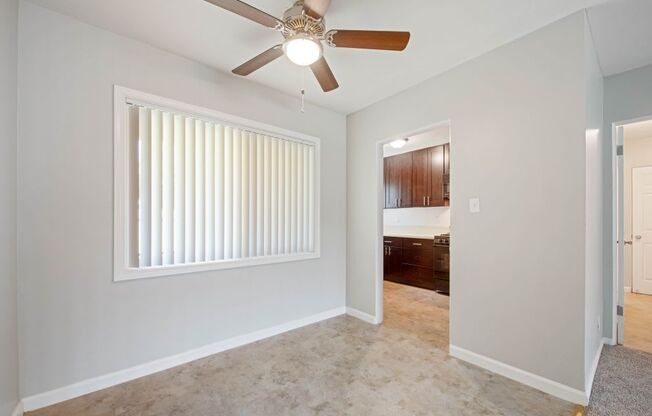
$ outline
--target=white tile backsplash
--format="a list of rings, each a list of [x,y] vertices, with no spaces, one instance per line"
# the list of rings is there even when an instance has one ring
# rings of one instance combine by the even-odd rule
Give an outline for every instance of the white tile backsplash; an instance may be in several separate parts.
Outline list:
[[[392,227],[399,226],[406,226],[437,227],[450,228],[450,207],[429,207],[427,208],[410,208],[384,209],[384,226],[388,226]]]

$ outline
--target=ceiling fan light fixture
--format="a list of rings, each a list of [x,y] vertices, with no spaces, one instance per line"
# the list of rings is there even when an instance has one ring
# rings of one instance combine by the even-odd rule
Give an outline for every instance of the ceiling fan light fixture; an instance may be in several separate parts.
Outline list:
[[[307,36],[298,36],[287,40],[283,45],[283,51],[290,61],[299,66],[307,66],[311,65],[317,61],[322,57],[323,51],[321,43]]]
[[[408,140],[407,138],[403,139],[400,139],[390,142],[391,147],[395,148],[396,149],[400,149],[404,147],[407,144]]]
[[[333,0],[293,0],[293,5],[285,10],[281,20],[249,4],[244,0],[204,0],[207,2],[224,10],[231,12],[263,26],[279,32],[286,39],[282,45],[276,44],[231,71],[238,76],[247,76],[284,55],[294,64],[305,67],[309,66],[323,91],[328,92],[337,89],[339,85],[329,65],[323,55],[323,43],[335,48],[348,48],[372,50],[402,51],[407,47],[411,33],[398,31],[326,29],[324,18]]]

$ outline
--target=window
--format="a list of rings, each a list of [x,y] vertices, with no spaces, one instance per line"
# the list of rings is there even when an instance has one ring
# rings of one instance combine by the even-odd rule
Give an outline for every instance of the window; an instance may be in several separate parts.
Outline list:
[[[114,280],[122,280],[307,259],[319,256],[318,173],[319,143],[317,139],[267,126],[204,109],[115,86],[115,223]]]

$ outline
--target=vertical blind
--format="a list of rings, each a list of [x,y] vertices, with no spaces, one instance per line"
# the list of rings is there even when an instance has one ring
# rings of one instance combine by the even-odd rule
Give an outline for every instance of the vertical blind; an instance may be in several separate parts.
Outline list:
[[[313,252],[315,235],[314,145],[276,137],[185,115],[140,105],[127,104],[129,113],[130,149],[130,226],[129,266],[138,268],[231,260],[254,257],[286,255]]]

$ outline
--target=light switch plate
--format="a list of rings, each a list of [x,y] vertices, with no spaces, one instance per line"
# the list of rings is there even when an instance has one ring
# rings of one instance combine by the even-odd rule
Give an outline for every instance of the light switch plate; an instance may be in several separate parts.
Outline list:
[[[473,198],[469,199],[469,212],[472,213],[479,213],[480,211],[480,202],[479,198]]]

